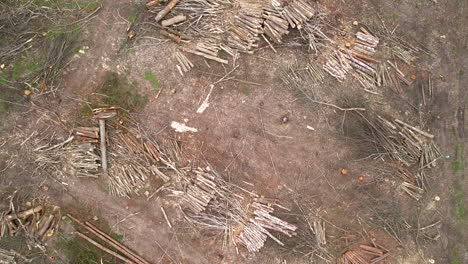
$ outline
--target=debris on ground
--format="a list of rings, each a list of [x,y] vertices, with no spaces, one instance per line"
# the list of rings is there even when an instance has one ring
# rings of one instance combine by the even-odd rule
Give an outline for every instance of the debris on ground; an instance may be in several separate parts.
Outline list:
[[[51,205],[44,199],[35,199],[31,202],[25,203],[23,204],[24,201],[19,201],[17,197],[17,190],[10,195],[8,208],[0,213],[0,237],[11,236],[21,236],[27,238],[27,244],[30,249],[35,248],[45,252],[46,248],[45,247],[44,242],[56,232],[59,226],[61,214],[59,207]]]

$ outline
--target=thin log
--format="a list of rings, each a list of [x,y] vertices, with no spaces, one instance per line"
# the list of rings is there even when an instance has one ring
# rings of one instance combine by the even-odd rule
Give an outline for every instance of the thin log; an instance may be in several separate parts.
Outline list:
[[[149,9],[153,7],[161,4],[162,0],[151,0],[153,1],[149,1],[146,5],[147,8]]]
[[[159,12],[155,18],[155,21],[158,22],[162,20],[175,6],[180,0],[171,0],[167,6]]]
[[[106,135],[105,124],[105,120],[103,119],[99,119],[100,135],[100,140],[101,158],[101,163],[103,170],[107,170],[107,159],[106,142],[105,133]]]
[[[181,37],[180,37],[165,30],[160,30],[160,34],[172,40],[177,43],[180,43],[182,41]]]
[[[48,217],[45,221],[40,224],[38,234],[37,232],[37,237],[39,238],[43,236],[48,229],[51,224],[52,220],[54,219],[54,215],[50,214]]]
[[[196,55],[201,56],[207,59],[213,60],[224,64],[228,64],[228,60],[226,60],[213,56],[197,51],[184,48],[186,49],[182,49],[185,51]]]
[[[434,138],[434,135],[430,134],[419,129],[404,122],[400,120],[396,119],[395,118],[395,122],[396,122],[411,129],[416,132],[420,133],[420,134],[429,138],[432,139]]]
[[[34,208],[29,209],[25,211],[23,211],[15,215],[11,215],[7,216],[7,219],[10,220],[14,220],[20,218],[25,218],[32,214],[42,211],[43,208],[42,205],[40,205]]]
[[[161,23],[161,25],[165,27],[182,22],[186,20],[187,20],[187,16],[181,14],[172,18],[164,20]]]
[[[75,232],[77,235],[86,240],[90,243],[107,253],[129,264],[138,264],[114,252],[98,243],[85,235],[79,232]]]

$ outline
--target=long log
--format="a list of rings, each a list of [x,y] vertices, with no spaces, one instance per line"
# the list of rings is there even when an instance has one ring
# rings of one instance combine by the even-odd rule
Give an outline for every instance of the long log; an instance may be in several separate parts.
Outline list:
[[[79,232],[75,232],[77,235],[86,240],[90,243],[107,253],[129,264],[136,264],[136,263],[112,251],[98,243],[85,235]]]
[[[69,214],[67,214],[67,218],[68,217],[76,223],[101,239],[105,242],[113,247],[122,253],[133,261],[138,264],[151,264],[134,253],[130,250],[113,239],[86,221],[86,225],[84,224],[80,221]]]
[[[139,260],[135,262],[145,264],[151,264],[138,255],[125,246],[120,243],[105,233],[100,230],[89,222],[85,222],[85,225],[92,229],[92,230],[97,233],[102,237],[106,239],[102,239],[131,259],[136,259]]]

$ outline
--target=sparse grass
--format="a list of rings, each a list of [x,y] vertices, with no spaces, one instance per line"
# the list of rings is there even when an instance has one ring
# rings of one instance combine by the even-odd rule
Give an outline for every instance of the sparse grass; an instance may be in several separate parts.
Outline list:
[[[455,208],[455,213],[457,218],[462,220],[463,219],[465,218],[466,214],[466,212],[464,200],[465,200],[464,193],[462,187],[458,184],[454,184],[453,189],[454,187],[453,193],[453,197]]]
[[[462,260],[460,254],[457,252],[455,252],[455,254],[454,252],[450,258],[450,264],[462,264]]]
[[[135,23],[137,21],[138,15],[138,10],[134,9],[133,9],[128,19],[130,23]]]
[[[160,84],[158,79],[150,72],[145,72],[144,75],[144,79],[149,81],[150,82],[152,86],[154,91],[157,92],[160,90]]]
[[[100,86],[97,90],[98,92],[106,95],[102,102],[107,105],[119,106],[125,109],[130,110],[137,110],[144,106],[148,102],[148,98],[138,93],[135,86],[133,86],[124,78],[120,76],[116,73],[108,73],[104,80]]]
[[[242,93],[246,96],[250,96],[252,93],[252,88],[249,86],[243,86],[242,89]]]
[[[33,0],[34,4],[51,8],[65,9],[80,10],[84,10],[88,12],[89,12],[96,9],[100,4],[102,0],[84,1],[74,1],[52,0]],[[28,1],[24,1],[22,2],[26,2]]]
[[[79,237],[75,237],[71,239],[65,239],[64,237],[60,237],[56,245],[58,249],[64,251],[65,254],[70,262],[70,263],[83,264],[93,264],[108,263],[106,264],[120,263],[114,257],[110,256],[106,253]]]
[[[463,146],[459,144],[456,144],[455,147],[455,153],[454,158],[451,164],[452,165],[452,169],[455,174],[460,174],[462,179],[464,179],[464,167],[465,161],[463,151]]]

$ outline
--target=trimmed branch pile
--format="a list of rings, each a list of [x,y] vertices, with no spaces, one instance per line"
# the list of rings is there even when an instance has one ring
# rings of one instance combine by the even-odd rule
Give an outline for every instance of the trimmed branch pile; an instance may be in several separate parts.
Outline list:
[[[373,138],[373,142],[378,149],[383,149],[385,154],[389,156],[394,160],[402,163],[407,166],[410,166],[419,162],[420,168],[432,167],[436,167],[436,161],[441,155],[433,140],[434,136],[416,127],[410,125],[400,120],[396,119],[394,121],[390,121],[378,115],[371,120],[370,120],[362,116],[370,129],[370,134]]]
[[[346,251],[342,256],[337,259],[336,264],[375,264],[380,263],[386,259],[390,254],[390,252],[381,246],[373,242],[373,246],[364,245],[360,245],[359,248],[354,249]]]
[[[58,207],[54,206],[49,206],[44,200],[36,199],[32,202],[29,202],[24,205],[18,201],[15,191],[10,197],[8,210],[7,209],[0,213],[0,238],[6,236],[16,236],[20,235],[27,238],[29,248],[35,247],[45,251],[43,243],[47,238],[53,235],[59,224],[60,218],[60,212]]]
[[[275,207],[286,209],[280,205],[274,200],[264,198],[254,193],[237,186],[224,181],[220,175],[210,170],[199,169],[184,169],[180,180],[181,185],[170,188],[173,196],[179,197],[181,206],[185,214],[185,218],[190,222],[204,229],[223,231],[230,236],[233,243],[236,247],[240,245],[248,249],[249,252],[257,252],[263,247],[268,236],[281,245],[284,245],[279,239],[272,235],[271,231],[280,232],[290,237],[294,235],[297,227],[284,221],[279,218],[272,215]]]
[[[97,151],[96,140],[94,132],[96,128],[91,127],[89,128],[79,128],[74,132],[78,140],[74,142],[75,137],[73,136],[62,142],[52,146],[48,145],[42,146],[34,150],[36,156],[35,161],[40,167],[47,169],[53,169],[56,171],[63,171],[63,167],[77,177],[91,177],[96,178],[100,167],[100,156],[96,154]]]
[[[416,200],[419,200],[424,192],[426,182],[424,169],[428,168],[432,168],[436,166],[436,161],[442,156],[433,140],[434,136],[416,127],[397,119],[390,121],[378,115],[376,117],[369,119],[361,115],[369,130],[369,135],[372,139],[372,143],[376,146],[378,152],[382,155],[388,156],[392,159],[408,167],[414,165],[418,165],[418,170],[414,175],[409,171],[399,166],[397,174],[403,181],[401,187],[406,193]]]

